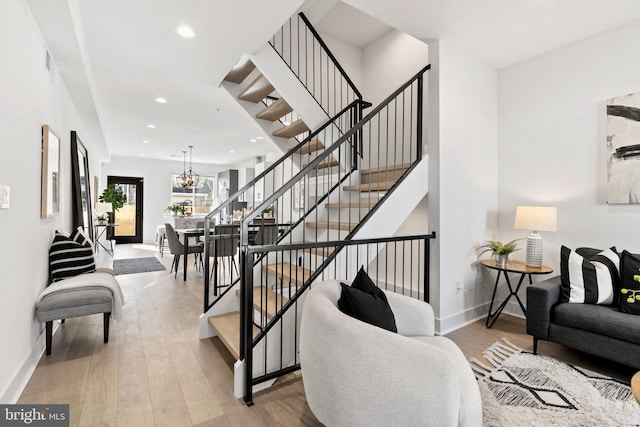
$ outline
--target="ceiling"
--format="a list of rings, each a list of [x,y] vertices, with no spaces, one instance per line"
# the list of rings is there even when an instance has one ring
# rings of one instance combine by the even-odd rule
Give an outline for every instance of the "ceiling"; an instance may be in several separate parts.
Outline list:
[[[197,0],[116,0],[102,1],[80,0],[26,0],[86,127],[87,137],[106,146],[105,152],[112,155],[182,161],[182,151],[193,145],[193,161],[223,165],[240,163],[256,155],[276,150],[261,129],[218,83],[244,52],[255,52],[302,4],[304,0],[281,0],[274,2],[239,0],[220,2]],[[318,22],[319,31],[362,48],[394,27],[423,40],[442,39],[499,68],[640,18],[640,0],[443,0],[345,0],[344,4],[331,0],[308,0],[304,7],[321,5],[325,17]],[[188,24],[196,31],[196,38],[180,38],[173,30],[180,24]],[[155,97],[167,98],[167,104],[156,104]],[[264,136],[255,143],[249,140]],[[336,2],[337,7],[326,12]]]

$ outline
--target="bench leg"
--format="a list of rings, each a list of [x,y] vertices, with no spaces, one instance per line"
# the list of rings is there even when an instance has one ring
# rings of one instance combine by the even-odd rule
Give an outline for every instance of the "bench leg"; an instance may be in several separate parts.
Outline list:
[[[53,321],[47,321],[46,324],[46,354],[47,356],[51,354],[52,334],[53,325]]]
[[[108,343],[109,335],[109,329],[110,317],[111,313],[110,312],[107,312],[103,313],[103,325],[104,343]]]

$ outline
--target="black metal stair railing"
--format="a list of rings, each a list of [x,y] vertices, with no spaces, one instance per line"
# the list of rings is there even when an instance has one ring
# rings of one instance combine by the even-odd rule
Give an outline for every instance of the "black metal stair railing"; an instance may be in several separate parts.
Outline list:
[[[291,17],[274,35],[269,42],[270,44],[329,117],[333,116],[339,111],[357,99],[362,100],[362,95],[328,47],[303,13],[300,13]]]
[[[287,372],[293,365],[268,371],[266,352],[264,373],[255,377],[251,374],[253,351],[262,340],[267,340],[267,332],[279,327],[281,339],[284,328],[282,320],[288,310],[297,309],[297,300],[315,279],[326,276],[328,267],[334,266],[339,250],[330,251],[326,249],[329,242],[350,240],[423,157],[423,105],[424,75],[430,67],[426,66],[288,181],[275,191],[255,210],[240,222],[241,276],[241,315],[240,359],[245,359],[247,390],[252,388],[248,386]],[[279,240],[277,249],[265,250],[258,260],[252,257],[261,251],[248,245],[249,227],[261,210],[268,207],[272,208],[277,222],[284,233]],[[253,286],[278,291],[288,302],[261,293],[259,302],[254,300]],[[282,245],[294,249],[307,249],[314,254],[308,257],[283,249]],[[265,313],[271,311],[269,316],[259,315],[258,321],[254,317],[255,313]],[[358,156],[353,157],[352,146],[358,146]],[[254,326],[261,331],[253,338]],[[299,205],[303,214],[296,213]],[[341,245],[331,244],[340,249]]]
[[[252,220],[261,215],[266,207],[261,204],[262,200],[270,195],[285,183],[317,155],[321,155],[330,148],[333,142],[341,138],[345,131],[352,128],[362,116],[363,102],[355,100],[320,127],[252,180],[224,201],[205,217],[205,271],[210,271],[210,257],[215,256],[209,249],[211,240],[221,240],[233,238],[233,229],[229,232],[220,231],[221,235],[211,236],[214,226],[237,223],[247,211],[251,210]],[[234,270],[230,268],[230,280],[224,284],[225,290],[220,296],[218,291],[222,286],[218,284],[218,275],[205,274],[204,281],[204,312],[208,311],[218,299],[224,295],[239,279],[238,275],[233,275]],[[287,223],[297,222],[301,216],[308,214],[303,210],[306,205],[296,205],[297,207],[286,220]],[[302,149],[316,141],[322,142],[322,147],[311,153],[307,153]],[[349,148],[349,156],[354,156],[356,141]],[[245,236],[244,245],[248,243]],[[234,221],[234,210],[237,217]],[[260,218],[255,222],[260,224]]]

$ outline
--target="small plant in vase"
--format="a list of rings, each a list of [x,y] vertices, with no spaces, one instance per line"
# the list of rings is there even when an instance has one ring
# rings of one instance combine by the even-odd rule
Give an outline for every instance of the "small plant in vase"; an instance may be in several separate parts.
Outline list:
[[[486,241],[478,247],[478,250],[481,251],[478,256],[480,256],[487,252],[491,252],[491,257],[495,259],[496,265],[504,267],[509,260],[509,255],[514,252],[518,250],[517,245],[517,239],[506,243],[502,243],[498,241],[491,241],[493,240]]]
[[[97,216],[97,221],[98,225],[107,225],[108,219],[108,217],[106,213],[102,213]]]
[[[171,205],[170,205],[165,209],[171,213],[171,216],[176,216],[184,213],[184,209],[181,205],[175,204]]]
[[[269,206],[263,210],[262,215],[265,218],[271,218],[273,215],[274,208],[272,204],[271,206]]]

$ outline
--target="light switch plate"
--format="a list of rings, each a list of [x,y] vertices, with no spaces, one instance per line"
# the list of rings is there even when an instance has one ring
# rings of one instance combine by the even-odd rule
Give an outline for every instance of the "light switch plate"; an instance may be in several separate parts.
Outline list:
[[[9,209],[10,207],[10,186],[0,185],[0,209]]]

